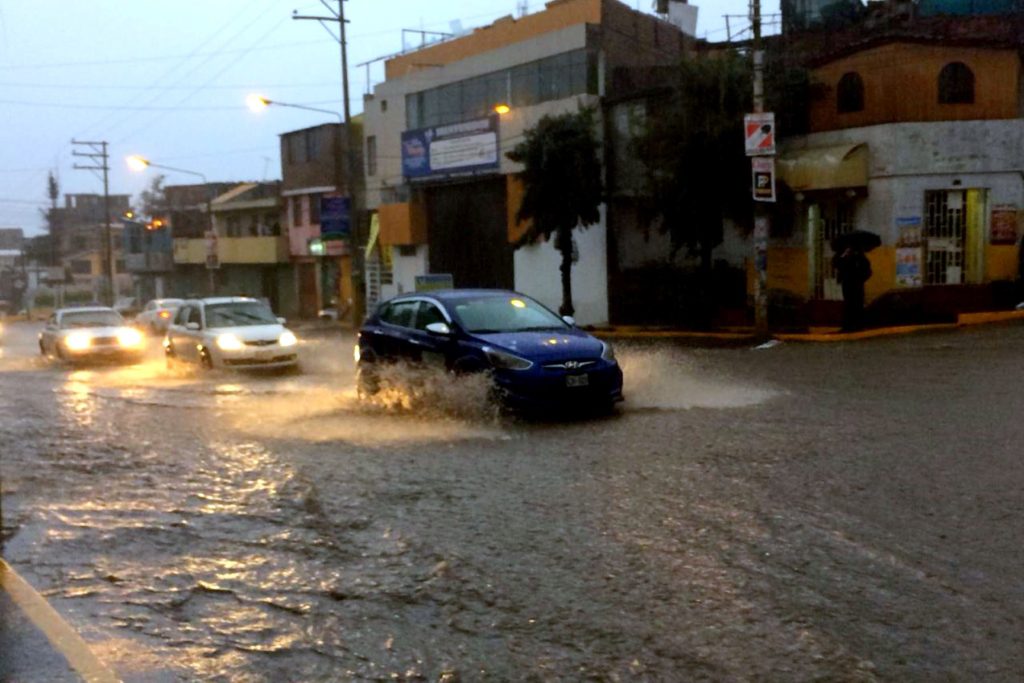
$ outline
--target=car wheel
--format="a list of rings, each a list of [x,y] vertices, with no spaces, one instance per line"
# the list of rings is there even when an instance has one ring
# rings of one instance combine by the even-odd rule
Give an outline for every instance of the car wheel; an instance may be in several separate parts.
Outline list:
[[[466,357],[458,359],[453,365],[452,369],[455,374],[460,375],[482,372],[485,368],[484,364],[478,359],[471,357]]]

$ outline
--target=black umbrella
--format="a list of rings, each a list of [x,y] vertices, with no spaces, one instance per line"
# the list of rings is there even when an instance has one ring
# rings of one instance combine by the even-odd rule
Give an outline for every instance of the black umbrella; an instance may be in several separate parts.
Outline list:
[[[840,253],[844,251],[848,248],[866,253],[881,245],[881,240],[880,236],[872,232],[861,230],[855,230],[837,236],[831,241],[832,248],[835,253]]]

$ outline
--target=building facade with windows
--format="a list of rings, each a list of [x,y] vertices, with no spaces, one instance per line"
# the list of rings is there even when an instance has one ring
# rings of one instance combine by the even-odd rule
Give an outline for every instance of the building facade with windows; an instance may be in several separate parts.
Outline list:
[[[867,283],[867,296],[881,310],[890,304],[912,315],[947,317],[962,311],[1005,306],[1009,281],[1017,279],[1020,221],[1024,204],[1024,97],[1022,83],[1020,16],[913,17],[894,26],[877,28],[870,37],[818,58],[811,72],[817,96],[810,104],[810,134],[784,140],[777,163],[779,177],[792,193],[792,229],[786,237],[774,236],[768,255],[769,286],[808,300],[813,319],[835,319],[842,295],[831,265],[831,238],[856,228],[880,234],[883,245],[869,253],[873,275]]]
[[[604,128],[602,105],[616,68],[676,64],[693,44],[680,28],[662,18],[637,12],[617,0],[554,0],[541,11],[517,18],[507,17],[472,32],[389,59],[385,64],[386,78],[365,101],[365,163],[367,207],[372,215],[366,267],[368,303],[448,278],[455,287],[515,288],[556,309],[560,300],[559,255],[552,244],[542,242],[514,248],[524,229],[515,219],[524,190],[515,174],[521,169],[505,156],[543,116],[574,112],[583,106],[596,108],[600,138]],[[585,325],[608,322],[609,230],[605,210],[599,223],[574,232],[578,256],[572,272],[574,299],[578,321]]]

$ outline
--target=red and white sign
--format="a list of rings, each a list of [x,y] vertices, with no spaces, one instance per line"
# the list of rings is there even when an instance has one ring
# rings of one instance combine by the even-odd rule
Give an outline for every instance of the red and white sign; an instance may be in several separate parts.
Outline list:
[[[749,114],[744,117],[745,137],[745,148],[747,156],[772,155],[776,154],[775,143],[775,129],[774,112]]]

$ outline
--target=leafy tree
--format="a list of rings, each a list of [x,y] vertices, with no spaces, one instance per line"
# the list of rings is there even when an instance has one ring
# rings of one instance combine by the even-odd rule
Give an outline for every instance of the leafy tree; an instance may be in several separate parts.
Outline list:
[[[745,217],[750,211],[750,166],[744,151],[743,116],[751,110],[751,70],[744,59],[732,52],[716,56],[686,60],[680,66],[670,92],[652,105],[646,118],[646,128],[636,140],[636,151],[647,167],[646,210],[649,220],[660,219],[661,226],[671,237],[673,256],[684,247],[701,258],[702,269],[710,270],[712,250],[722,242],[722,220],[727,217]]]
[[[600,220],[599,207],[603,199],[599,145],[595,131],[595,117],[592,109],[583,109],[578,112],[543,117],[536,126],[525,132],[525,139],[507,153],[508,158],[524,166],[519,175],[524,184],[524,195],[517,213],[517,220],[531,223],[516,247],[531,243],[540,238],[554,238],[554,245],[561,255],[560,271],[563,296],[559,314],[574,315],[571,281],[573,254],[573,231],[578,228],[584,229]]]
[[[50,204],[48,208],[39,210],[47,224],[47,234],[44,240],[39,240],[34,246],[35,251],[33,255],[37,262],[52,265],[58,265],[60,261],[59,247],[60,243],[60,218],[58,208],[58,202],[60,194],[59,182],[54,172],[48,172],[46,195]]]
[[[165,175],[156,175],[150,182],[149,186],[141,192],[140,197],[143,214],[150,217],[165,215],[168,205],[164,183],[165,179]]]

